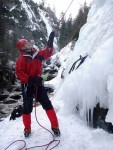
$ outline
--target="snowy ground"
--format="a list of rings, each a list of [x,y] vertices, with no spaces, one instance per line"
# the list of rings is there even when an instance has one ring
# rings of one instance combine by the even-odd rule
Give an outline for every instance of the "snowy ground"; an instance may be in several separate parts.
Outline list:
[[[113,148],[113,134],[110,134],[106,132],[101,129],[92,129],[87,126],[80,118],[79,116],[71,115],[65,115],[62,111],[63,104],[59,101],[52,100],[54,106],[58,116],[61,133],[61,137],[56,139],[60,139],[60,144],[54,149],[59,150],[108,150],[112,150]],[[32,134],[30,138],[29,139],[25,139],[23,133],[23,126],[21,118],[19,118],[14,121],[9,121],[9,117],[5,119],[4,120],[4,121],[0,123],[0,150],[5,150],[10,144],[16,140],[25,140],[27,145],[26,148],[28,149],[35,146],[42,145],[49,143],[52,139],[52,138],[51,134],[47,131],[41,128],[37,123],[35,117],[35,111],[33,111],[32,114]],[[45,127],[50,130],[50,124],[45,112],[44,111],[41,106],[40,106],[36,108],[38,121]],[[22,142],[17,142],[7,149],[10,150],[19,150],[23,147],[24,143]],[[45,150],[46,146],[42,148],[33,148],[33,150],[38,150],[36,149]],[[47,149],[50,150],[50,147]]]

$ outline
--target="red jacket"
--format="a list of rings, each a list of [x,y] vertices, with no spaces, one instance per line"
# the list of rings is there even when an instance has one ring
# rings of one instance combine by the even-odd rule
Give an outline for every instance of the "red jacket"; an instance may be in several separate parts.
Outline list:
[[[42,74],[42,61],[38,59],[36,59],[36,57],[40,57],[44,59],[42,60],[46,60],[52,55],[53,49],[54,48],[50,48],[46,47],[44,50],[40,50],[34,59],[30,58],[32,59],[30,60],[27,59],[31,57],[26,54],[25,53],[20,56],[16,62],[16,73],[17,77],[21,82],[21,84],[26,83],[28,83],[28,80],[30,76],[34,77],[41,76]],[[36,52],[36,49],[35,50]]]

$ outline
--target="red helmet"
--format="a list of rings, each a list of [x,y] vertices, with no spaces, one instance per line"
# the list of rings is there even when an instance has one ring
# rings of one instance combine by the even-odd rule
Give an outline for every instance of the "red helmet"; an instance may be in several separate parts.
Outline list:
[[[20,39],[16,44],[17,49],[20,50],[21,50],[24,45],[28,42],[26,39]]]

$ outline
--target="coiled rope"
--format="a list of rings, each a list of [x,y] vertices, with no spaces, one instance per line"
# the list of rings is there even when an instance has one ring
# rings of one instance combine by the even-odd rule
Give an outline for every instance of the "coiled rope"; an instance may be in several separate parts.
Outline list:
[[[16,143],[23,142],[24,146],[18,150],[30,150],[34,148],[45,147],[46,147],[45,150],[51,150],[58,146],[60,144],[60,140],[56,140],[54,134],[49,130],[40,124],[37,118],[36,111],[36,106],[35,108],[35,115],[36,121],[39,125],[40,126],[47,131],[52,135],[52,140],[48,143],[43,145],[35,146],[27,148],[26,149],[27,144],[26,144],[25,140],[17,140],[13,142],[6,148],[4,149],[6,150],[10,149],[8,148],[10,147]],[[56,145],[49,149],[48,149],[51,144],[55,142],[57,142]]]

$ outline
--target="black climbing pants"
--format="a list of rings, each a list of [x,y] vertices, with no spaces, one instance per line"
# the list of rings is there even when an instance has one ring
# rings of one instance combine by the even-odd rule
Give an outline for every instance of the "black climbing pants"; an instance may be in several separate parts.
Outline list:
[[[48,97],[47,93],[44,86],[42,85],[43,86],[32,87],[34,86],[29,86],[29,88],[26,84],[22,84],[22,88],[23,104],[23,114],[28,114],[32,112],[33,108],[33,98],[37,99],[35,100],[37,101],[42,105],[43,109],[48,110],[53,108],[52,104]]]

